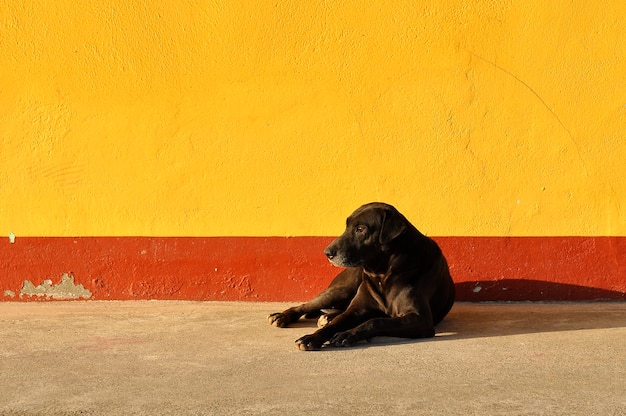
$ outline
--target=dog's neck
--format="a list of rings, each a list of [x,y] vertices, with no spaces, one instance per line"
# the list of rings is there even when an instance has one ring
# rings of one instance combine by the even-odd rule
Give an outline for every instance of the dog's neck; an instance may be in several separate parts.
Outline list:
[[[364,273],[373,278],[380,278],[384,280],[386,276],[390,275],[393,269],[396,273],[401,270],[406,271],[429,268],[434,258],[438,258],[437,252],[441,253],[435,242],[415,229],[409,230],[396,239],[389,243],[386,247],[382,247],[381,253],[372,260],[362,265]]]

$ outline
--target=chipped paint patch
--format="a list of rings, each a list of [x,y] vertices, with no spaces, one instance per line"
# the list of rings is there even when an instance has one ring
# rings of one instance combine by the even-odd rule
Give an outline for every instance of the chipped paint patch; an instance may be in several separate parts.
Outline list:
[[[3,297],[7,297],[14,298],[16,293],[10,290],[5,290],[3,294],[5,296]]]
[[[23,286],[20,292],[20,298],[25,295],[30,296],[45,297],[57,300],[80,299],[80,298],[89,299],[93,294],[81,284],[75,284],[73,275],[64,272],[60,283],[54,285],[51,280],[44,280],[40,285],[36,286],[30,281],[26,280],[24,281]]]
[[[15,234],[11,232],[10,234],[9,232],[9,240],[11,244],[14,244],[15,242],[15,238],[16,238]]]

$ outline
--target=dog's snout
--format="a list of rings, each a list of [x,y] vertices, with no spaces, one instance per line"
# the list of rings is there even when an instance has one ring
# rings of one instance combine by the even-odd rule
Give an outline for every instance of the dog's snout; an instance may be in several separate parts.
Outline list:
[[[329,260],[333,259],[337,255],[337,251],[335,249],[328,247],[330,248],[326,248],[324,252],[325,254]]]

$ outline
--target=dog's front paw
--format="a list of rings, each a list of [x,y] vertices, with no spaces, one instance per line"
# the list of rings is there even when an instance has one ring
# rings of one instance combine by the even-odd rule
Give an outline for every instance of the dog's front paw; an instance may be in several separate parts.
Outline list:
[[[329,342],[329,344],[335,347],[348,347],[353,345],[357,343],[358,341],[357,337],[353,333],[349,331],[340,332],[335,335]]]
[[[310,335],[306,335],[302,337],[295,341],[296,346],[299,350],[304,351],[311,351],[320,350],[323,344],[323,341],[319,339],[316,335],[312,334]]]
[[[279,312],[275,313],[272,313],[267,317],[269,324],[275,327],[278,327],[283,328],[288,326],[292,321],[292,320],[289,315]]]

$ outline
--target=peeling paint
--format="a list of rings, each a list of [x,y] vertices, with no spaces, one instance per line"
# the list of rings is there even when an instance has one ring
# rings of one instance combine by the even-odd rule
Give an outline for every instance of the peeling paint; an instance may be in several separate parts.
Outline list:
[[[72,299],[81,299],[79,298],[89,299],[93,294],[81,284],[75,284],[73,275],[64,272],[61,282],[56,285],[55,286],[51,280],[44,280],[40,285],[36,286],[29,280],[24,280],[23,286],[20,292],[20,297],[26,295],[30,296],[45,297],[57,300]]]
[[[5,296],[3,297],[7,297],[14,298],[16,293],[10,290],[5,290],[3,294]]]
[[[9,240],[11,244],[15,243],[15,239],[16,237],[14,233],[10,232],[9,235]]]

